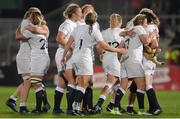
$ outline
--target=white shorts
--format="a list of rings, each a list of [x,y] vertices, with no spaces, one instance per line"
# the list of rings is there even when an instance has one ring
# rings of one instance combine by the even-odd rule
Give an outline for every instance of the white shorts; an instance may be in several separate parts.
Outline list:
[[[17,66],[18,74],[30,73],[30,60],[31,60],[30,56],[30,52],[18,52],[17,57],[16,55],[16,60]]]
[[[146,76],[147,75],[153,75],[155,73],[156,65],[156,64],[149,60],[147,60],[144,56],[143,59],[143,68]]]
[[[85,61],[81,60],[78,60],[80,61],[75,62],[77,61],[73,62],[72,61],[72,66],[74,70],[76,75],[89,75],[87,76],[92,75],[93,75],[93,64],[92,60],[90,61],[83,60]]]
[[[66,69],[72,69],[73,68],[72,65],[72,56],[66,63]]]
[[[62,70],[61,60],[63,55],[64,50],[62,48],[58,48],[55,55],[55,60],[58,72],[61,72]]]
[[[31,55],[31,64],[30,62],[31,70],[31,75],[40,76],[44,76],[44,74],[46,74],[50,64],[50,59],[48,54],[37,54],[39,55],[35,54],[33,55]]]
[[[105,73],[108,74],[118,77],[120,77],[120,73],[122,73],[120,71],[121,67],[120,63],[118,59],[116,60],[112,60],[114,59],[108,60],[109,59],[105,60],[107,59],[103,59],[103,68]]]
[[[72,60],[71,62],[72,58],[71,58],[67,61],[65,69],[64,68],[61,63],[61,61],[64,51],[64,49],[60,48],[58,48],[56,52],[55,59],[56,64],[58,72],[62,72],[60,71],[67,69],[72,69]]]
[[[128,59],[123,63],[125,63],[124,67],[125,65],[125,70],[127,74],[128,78],[129,78],[144,77],[145,75],[144,76],[144,71],[143,66],[141,62]]]

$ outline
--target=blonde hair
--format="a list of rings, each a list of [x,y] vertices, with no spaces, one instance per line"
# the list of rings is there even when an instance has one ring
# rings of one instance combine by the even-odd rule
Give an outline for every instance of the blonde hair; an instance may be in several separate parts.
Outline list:
[[[116,27],[116,24],[115,24],[117,20],[120,21],[122,21],[122,17],[118,14],[114,13],[112,15],[111,13],[110,20],[110,27],[112,28]]]
[[[73,13],[75,13],[78,8],[80,8],[79,5],[73,3],[68,5],[63,13],[63,16],[66,18],[71,18]]]
[[[45,25],[46,25],[46,20],[45,22],[44,17],[41,13],[40,15],[39,12],[32,12],[31,16],[32,22],[32,24],[40,26]]]
[[[157,16],[152,10],[147,8],[143,8],[142,10],[141,8],[140,14],[143,14],[147,16],[147,22],[150,23],[157,24],[155,25],[159,26],[160,22],[158,17]]]
[[[81,7],[83,15],[85,11],[87,8],[88,10],[88,8],[93,10],[94,11],[95,11],[93,6],[90,4],[86,4]]]
[[[97,19],[97,15],[94,11],[93,13],[88,13],[85,17],[85,23],[89,25],[90,26],[89,29],[89,34],[91,34],[93,29],[93,25],[96,21]]]
[[[32,13],[33,12],[39,12],[37,13],[41,14],[41,12],[39,8],[35,7],[30,7],[28,10],[28,12],[27,10],[24,16],[24,19],[27,19]]]
[[[139,15],[136,15],[133,21],[134,26],[139,25],[143,25],[145,19],[147,19],[146,15],[142,14],[137,14]]]

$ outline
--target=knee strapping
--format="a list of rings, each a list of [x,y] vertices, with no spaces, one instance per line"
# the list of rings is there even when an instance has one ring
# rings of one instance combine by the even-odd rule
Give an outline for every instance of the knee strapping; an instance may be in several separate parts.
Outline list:
[[[31,76],[24,76],[22,77],[23,81],[28,80],[29,80]]]
[[[120,87],[120,84],[117,84],[113,86],[112,90],[116,92]]]
[[[44,85],[42,83],[42,79],[41,78],[33,77],[31,78],[30,78],[32,86],[33,85],[42,85],[40,86]]]
[[[110,90],[112,88],[112,84],[110,83],[106,83],[104,87],[108,87]]]

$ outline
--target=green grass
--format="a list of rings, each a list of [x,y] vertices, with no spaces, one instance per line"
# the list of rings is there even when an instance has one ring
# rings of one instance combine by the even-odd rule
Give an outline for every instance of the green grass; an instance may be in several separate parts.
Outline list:
[[[135,115],[131,116],[131,115],[124,114],[120,116],[110,114],[110,113],[105,110],[105,106],[106,106],[110,99],[110,96],[108,97],[103,106],[103,113],[101,114],[84,116],[83,118],[133,118],[131,117],[140,118],[138,117],[144,118],[148,117],[149,118],[174,118],[172,117],[180,118],[180,92],[172,92],[164,91],[160,91],[157,93],[160,104],[162,106],[163,112],[163,113],[158,116],[139,116]],[[5,102],[8,98],[13,92],[17,88],[13,87],[0,87],[0,118],[69,118],[76,117],[80,118],[80,116],[70,116],[65,114],[59,115],[52,115],[52,108],[48,113],[44,114],[37,115],[31,114],[27,115],[23,115],[16,113],[12,112],[5,104]],[[32,110],[35,105],[35,97],[34,90],[32,89],[29,95],[28,101],[27,104],[28,109]],[[53,107],[54,88],[48,88],[47,91],[48,97],[52,107]],[[96,90],[98,89],[94,90],[94,104],[97,101],[100,93],[100,90]],[[127,104],[127,93],[120,104],[125,108]],[[62,103],[62,107],[65,112],[66,110],[66,101],[65,97],[67,97],[64,95]],[[147,98],[145,98],[145,104],[146,110],[148,107]],[[137,108],[137,101],[135,104],[136,110]],[[18,104],[19,106],[19,102],[18,100]]]

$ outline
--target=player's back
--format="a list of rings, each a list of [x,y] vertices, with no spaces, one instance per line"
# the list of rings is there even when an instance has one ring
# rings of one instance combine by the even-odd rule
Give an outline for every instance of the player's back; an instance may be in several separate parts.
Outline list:
[[[73,54],[77,54],[76,55],[78,54],[84,57],[92,57],[91,54],[93,46],[96,44],[96,40],[101,40],[102,38],[102,36],[100,32],[97,28],[93,28],[91,33],[90,26],[88,25],[83,25],[81,26],[80,26],[74,29],[73,33],[72,34],[73,38],[74,36],[75,44],[75,48]]]
[[[36,54],[41,53],[39,54],[44,53],[48,53],[48,48],[47,50],[48,46],[48,41],[45,35],[38,34],[34,34],[31,32],[27,30],[26,29],[23,33],[24,36],[31,39],[28,40],[28,41],[30,45],[31,49],[31,54]]]
[[[121,35],[119,35],[121,31],[124,31],[122,29],[118,28],[109,28],[103,31],[102,32],[103,39],[104,39],[106,43],[107,43],[111,46],[115,48],[117,48],[119,45],[122,39],[123,38],[119,36]],[[104,58],[108,57],[107,58],[117,57],[117,53],[111,52],[106,51],[104,55],[103,56]]]
[[[139,36],[142,34],[146,34],[146,32],[144,28],[140,25],[135,26],[133,28],[133,32],[135,32],[135,35],[131,37],[129,36],[128,35],[125,39],[125,45],[128,50],[128,54],[129,58],[131,58],[135,60],[141,60],[143,55],[143,44],[140,40]]]
[[[20,43],[20,47],[19,52],[25,52],[30,53],[31,51],[31,49],[29,45],[28,40],[24,40],[22,41],[21,39]],[[26,27],[30,22],[31,21],[27,19],[23,19],[20,25],[20,32],[23,33],[25,31]]]

